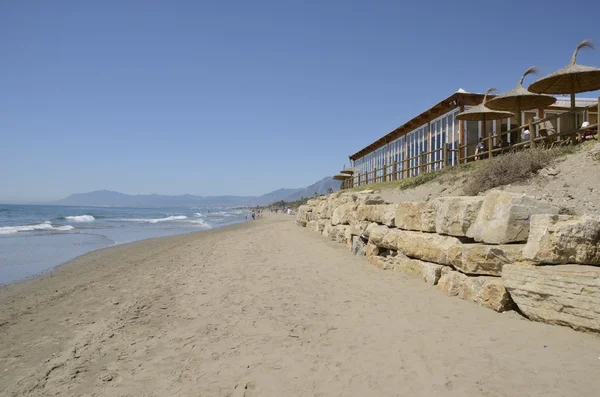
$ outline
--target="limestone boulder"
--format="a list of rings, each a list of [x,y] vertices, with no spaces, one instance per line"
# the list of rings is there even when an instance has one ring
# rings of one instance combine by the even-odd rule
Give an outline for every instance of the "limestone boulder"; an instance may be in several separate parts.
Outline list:
[[[421,231],[421,213],[426,203],[424,202],[400,202],[397,206],[395,217],[395,225],[396,227],[404,230]]]
[[[571,265],[535,266],[505,265],[503,270],[502,279],[512,298],[523,314],[532,320],[553,324],[568,326],[577,330],[600,332],[600,267],[569,264]]]
[[[311,220],[307,222],[307,228],[313,231],[318,231],[318,221],[316,220]]]
[[[512,301],[510,296],[505,287],[501,278],[495,277],[482,276],[480,277],[467,277],[461,284],[458,296],[459,298],[476,303],[481,306],[489,308],[498,312],[503,312],[512,309]]]
[[[451,265],[461,272],[472,275],[483,275],[500,276],[504,265],[511,263],[523,262],[523,244],[497,245],[473,244],[457,244],[449,248],[448,253],[448,264]]]
[[[351,250],[354,255],[361,256],[365,256],[366,254],[366,249],[367,243],[360,238],[362,237],[353,234],[352,239],[352,245]]]
[[[312,208],[307,205],[300,205],[296,213],[296,222],[299,226],[306,227],[309,220],[309,214],[312,213]]]
[[[370,223],[366,230],[365,234],[368,235],[370,244],[373,244],[384,249],[390,249],[397,250],[397,244],[396,242],[400,235],[403,231],[396,229],[392,229],[385,226],[374,223]]]
[[[341,224],[348,225],[352,223],[356,222],[356,214],[357,216],[356,210],[358,205],[353,202],[341,204],[334,210],[332,215],[331,220],[332,225],[337,225]]]
[[[446,197],[432,200],[432,206],[435,206],[435,233],[454,236],[465,236],[471,225],[475,222],[484,199],[484,197]]]
[[[396,250],[409,257],[425,261],[443,265],[449,265],[448,253],[451,247],[462,244],[457,238],[449,236],[445,236],[434,234],[388,228],[384,226],[374,227],[370,226],[367,230],[369,231],[369,241],[374,244],[382,248],[391,249]]]
[[[313,211],[316,214],[318,219],[327,219],[327,214],[330,202],[327,200],[322,200],[318,204]]]
[[[350,224],[351,226],[351,234],[359,236],[363,235],[367,235],[367,231],[368,227],[371,223],[372,222],[364,221],[355,221]]]
[[[394,226],[395,222],[396,209],[397,205],[395,204],[378,204],[376,205],[359,205],[356,209],[356,219],[359,221],[368,221],[377,223],[392,227]]]
[[[329,221],[325,219],[321,219],[317,220],[317,229],[316,231],[321,234],[322,234],[325,227],[325,226]]]
[[[348,203],[354,203],[357,199],[357,195],[350,193],[343,193],[338,196],[328,200],[328,203],[325,215],[325,217],[331,219],[336,208],[337,208],[341,205]]]
[[[440,278],[442,269],[444,266],[433,263],[423,261],[416,259],[412,259],[398,252],[397,256],[393,257],[393,270],[421,277],[428,285],[436,285]]]
[[[317,206],[320,200],[316,199],[310,199],[306,201],[308,206],[313,208]]]
[[[375,245],[371,243],[367,243],[366,247],[365,248],[365,254],[367,258],[367,261],[372,264],[377,265],[379,258],[380,248]]]
[[[458,239],[454,237],[410,231],[398,231],[398,237],[395,242],[396,249],[409,257],[444,265],[449,265],[448,256],[448,252],[450,248],[461,243]],[[387,238],[390,239],[392,235]]]
[[[438,282],[437,286],[442,292],[448,296],[456,296],[459,294],[462,283],[469,277],[457,271],[445,270],[441,276]]]
[[[350,232],[351,230],[349,225],[336,225],[331,227],[329,230],[329,238],[334,241],[341,243],[348,243],[346,242],[352,238]]]
[[[420,230],[424,232],[435,233],[436,231],[436,216],[438,211],[438,207],[443,203],[442,198],[439,198],[426,202],[421,209],[420,214]]]
[[[549,264],[567,264],[572,263],[596,265],[600,265],[600,217],[588,215],[579,216],[565,215],[533,215],[531,219],[529,237],[523,251],[525,258]]]
[[[384,204],[386,203],[384,199],[380,196],[375,194],[371,194],[369,193],[367,194],[358,194],[356,197],[356,201],[358,204],[365,205],[375,205]]]
[[[526,242],[529,234],[530,220],[533,214],[558,214],[559,209],[551,204],[523,194],[518,194],[501,191],[491,191],[484,199],[477,217],[466,234],[478,242],[484,242],[490,244],[504,244],[516,242]]]
[[[457,296],[465,300],[470,301],[499,312],[505,311],[512,308],[512,301],[505,287],[501,278],[484,276],[476,277],[470,277],[457,271],[444,271],[438,282],[438,287],[444,293],[449,296]]]
[[[322,231],[321,234],[326,237],[330,237],[329,236],[332,231],[333,226],[330,221],[331,220],[325,220],[325,223]]]

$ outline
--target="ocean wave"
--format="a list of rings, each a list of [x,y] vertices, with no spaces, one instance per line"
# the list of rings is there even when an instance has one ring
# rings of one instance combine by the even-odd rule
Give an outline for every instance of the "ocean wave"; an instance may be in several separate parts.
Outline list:
[[[35,225],[12,226],[0,227],[0,234],[10,234],[22,232],[39,231],[69,231],[74,229],[74,227],[70,225],[60,226],[52,226],[51,222],[46,222]]]
[[[194,214],[195,216],[199,217],[203,217],[205,216],[201,213],[198,212]]]
[[[185,222],[192,224],[197,225],[204,228],[211,228],[212,226],[203,220],[201,219],[198,219],[194,220],[189,220]]]
[[[76,222],[91,222],[95,220],[95,217],[91,215],[81,215],[79,216],[67,216],[63,218],[66,220]]]
[[[155,224],[161,222],[184,220],[188,219],[188,217],[186,216],[180,215],[182,216],[171,216],[163,218],[156,218],[152,219],[152,218],[148,219],[140,218],[120,219],[123,221],[138,222],[142,222]]]

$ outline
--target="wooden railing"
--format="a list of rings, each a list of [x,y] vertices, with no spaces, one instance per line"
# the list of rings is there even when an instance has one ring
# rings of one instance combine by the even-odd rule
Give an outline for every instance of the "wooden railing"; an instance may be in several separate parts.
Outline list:
[[[451,149],[448,143],[437,149],[420,153],[414,156],[406,158],[401,162],[397,162],[366,172],[354,174],[342,182],[342,189],[350,188],[382,182],[401,180],[425,173],[435,171],[445,167],[452,166],[449,155],[456,153],[457,157],[456,164],[465,164],[480,159],[488,159],[511,150],[515,150],[540,147],[551,148],[556,145],[576,144],[582,135],[594,131],[600,138],[600,97],[598,103],[584,107],[552,115],[536,121],[484,138],[486,143],[484,151],[468,155],[469,149],[475,148],[478,142],[458,146],[458,149]],[[547,136],[537,136],[538,127],[547,121],[553,121],[567,118],[571,120],[569,128],[565,131],[558,132]],[[597,110],[597,122],[584,128],[575,126],[576,114]],[[526,127],[530,132],[530,139],[521,141],[521,133]],[[517,142],[509,142],[508,136],[517,135]],[[500,138],[505,144],[501,146],[494,145],[494,141],[499,142]],[[439,160],[432,160],[437,156]]]

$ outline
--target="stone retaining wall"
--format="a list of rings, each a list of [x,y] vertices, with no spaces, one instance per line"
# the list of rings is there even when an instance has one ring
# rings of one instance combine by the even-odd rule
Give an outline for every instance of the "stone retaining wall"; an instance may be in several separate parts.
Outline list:
[[[588,215],[580,216],[560,215],[557,207],[529,196],[495,190],[485,196],[469,197],[443,197],[424,202],[387,203],[371,191],[356,192],[339,192],[311,200],[297,210],[296,223],[346,245],[353,254],[366,256],[368,262],[382,269],[398,271],[419,277],[429,284],[435,286],[448,296],[456,296],[500,312],[515,308],[532,320],[569,326],[579,330],[600,332],[600,268],[592,265],[600,265],[600,217]]]

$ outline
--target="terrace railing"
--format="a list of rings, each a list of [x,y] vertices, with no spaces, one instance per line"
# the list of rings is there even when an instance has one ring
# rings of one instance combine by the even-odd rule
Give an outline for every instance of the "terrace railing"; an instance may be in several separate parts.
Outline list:
[[[458,159],[457,164],[466,164],[477,159],[489,159],[512,150],[526,150],[540,147],[547,148],[577,143],[585,134],[593,134],[600,138],[600,97],[598,103],[552,115],[500,133],[486,137],[486,150],[474,154],[478,142],[458,146],[458,149],[452,149],[448,143],[443,144],[441,148],[419,153],[400,162],[394,162],[369,171],[355,174],[342,182],[342,189],[346,189],[376,183],[400,180],[435,171],[447,167],[453,166],[451,160],[455,155]],[[570,127],[563,131],[541,137],[538,132],[547,121],[555,121],[558,119],[569,120]],[[597,123],[588,125],[584,128],[574,126],[577,114],[586,114],[590,111],[597,111]],[[530,139],[521,141],[521,133],[526,127],[530,132]],[[494,144],[501,140],[508,143],[499,146]],[[517,142],[511,142],[510,137],[517,135]]]

